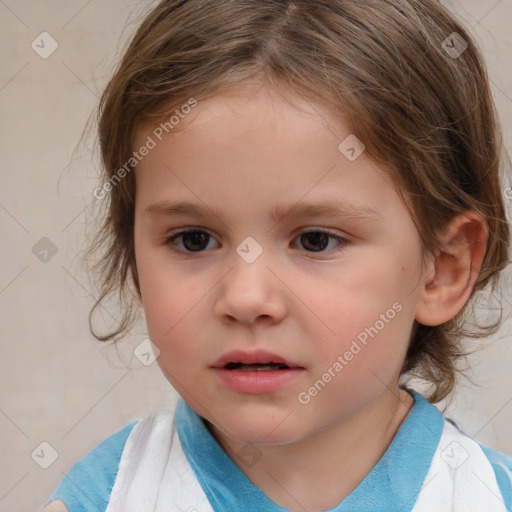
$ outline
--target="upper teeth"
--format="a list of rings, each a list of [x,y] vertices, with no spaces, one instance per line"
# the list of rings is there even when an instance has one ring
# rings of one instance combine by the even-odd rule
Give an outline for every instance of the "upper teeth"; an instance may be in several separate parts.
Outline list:
[[[242,364],[237,370],[250,371],[276,370],[280,368],[278,366],[270,365],[248,364]]]

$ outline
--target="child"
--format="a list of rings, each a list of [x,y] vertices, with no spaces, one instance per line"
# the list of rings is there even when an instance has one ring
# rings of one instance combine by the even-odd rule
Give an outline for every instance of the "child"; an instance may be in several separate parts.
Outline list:
[[[501,192],[500,136],[483,61],[465,29],[436,0],[189,0],[159,3],[141,24],[101,100],[99,130],[105,178],[93,194],[110,206],[97,242],[106,250],[99,266],[104,286],[96,307],[113,292],[128,300],[120,326],[99,340],[118,339],[130,325],[133,298],[141,303],[161,370],[181,396],[176,411],[158,410],[116,432],[74,465],[46,503],[46,511],[90,512],[204,511],[470,511],[503,512],[512,510],[512,457],[487,448],[463,433],[433,405],[453,391],[464,335],[483,335],[468,328],[468,309],[485,285],[495,286],[499,273],[508,263],[509,234]],[[411,375],[431,384],[427,399],[405,385]]]

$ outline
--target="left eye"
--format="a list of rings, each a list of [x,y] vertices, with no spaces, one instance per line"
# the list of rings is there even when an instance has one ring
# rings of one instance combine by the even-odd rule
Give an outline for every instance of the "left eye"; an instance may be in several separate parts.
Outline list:
[[[325,252],[324,250],[329,244],[329,240],[334,240],[339,244],[333,249],[340,250],[340,246],[344,245],[347,241],[341,237],[324,231],[309,231],[301,233],[298,238],[303,246],[303,247],[307,248],[309,252]]]
[[[169,246],[172,250],[184,252],[200,252],[206,249],[209,241],[214,239],[210,234],[202,230],[188,230],[179,232],[169,236],[165,240],[165,244]],[[295,240],[300,240],[301,245],[309,252],[323,252],[328,246],[330,241],[334,240],[338,245],[330,249],[337,250],[341,250],[342,246],[346,245],[347,240],[337,235],[324,231],[317,230],[304,232],[299,235]],[[179,247],[175,240],[182,239],[183,248]]]

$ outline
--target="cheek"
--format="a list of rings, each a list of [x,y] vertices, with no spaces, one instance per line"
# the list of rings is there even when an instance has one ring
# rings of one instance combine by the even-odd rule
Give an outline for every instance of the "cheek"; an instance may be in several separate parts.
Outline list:
[[[161,352],[157,362],[168,378],[177,378],[173,385],[179,386],[179,382],[187,379],[190,369],[206,363],[210,359],[209,348],[201,345],[204,335],[204,327],[209,321],[208,301],[204,299],[210,286],[204,284],[205,276],[198,272],[190,274],[180,267],[170,265],[164,251],[160,254],[153,253],[148,257],[140,250],[137,261],[144,313],[149,337]]]
[[[182,289],[176,286],[176,282],[163,279],[153,279],[145,283],[143,295],[143,305],[149,334],[154,343],[162,346],[161,349],[168,345],[175,344],[186,335],[188,339],[194,337],[194,323],[190,321],[199,305],[193,306],[199,301],[191,289]]]
[[[297,295],[306,298],[305,303],[309,309],[300,321],[302,330],[308,333],[312,351],[318,364],[314,373],[323,372],[334,364],[339,355],[348,360],[343,372],[346,376],[350,374],[350,379],[359,380],[371,377],[371,371],[378,375],[387,375],[398,370],[405,355],[414,318],[414,312],[408,294],[412,286],[404,283],[411,282],[413,277],[411,272],[402,272],[402,266],[396,255],[382,253],[378,265],[373,264],[373,256],[358,258],[357,262],[333,277],[332,272],[325,280],[317,276],[297,281],[301,283],[297,290]]]
[[[190,304],[193,299],[193,286],[189,283],[185,284],[168,264],[164,264],[166,259],[155,251],[151,254],[143,250],[137,250],[137,266],[143,307],[150,338],[162,351],[161,345],[172,339],[181,319],[185,317]]]
[[[200,346],[198,341],[201,337],[199,326],[200,322],[195,321],[196,315],[202,313],[195,297],[190,297],[191,293],[175,287],[175,283],[160,279],[152,279],[146,283],[148,286],[145,291],[147,300],[144,304],[144,309],[148,334],[150,338],[160,351],[157,361],[162,371],[174,387],[180,392],[184,392],[181,386],[190,387],[191,370],[203,364],[202,355],[206,356]]]

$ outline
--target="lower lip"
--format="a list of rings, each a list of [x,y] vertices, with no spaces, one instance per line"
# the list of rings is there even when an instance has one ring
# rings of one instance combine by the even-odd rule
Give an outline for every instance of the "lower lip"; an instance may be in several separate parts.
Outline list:
[[[278,370],[245,371],[243,370],[228,370],[224,368],[214,368],[214,370],[225,385],[232,390],[243,393],[254,394],[259,394],[273,392],[284,386],[300,375],[305,370],[302,368],[294,368]]]

